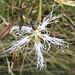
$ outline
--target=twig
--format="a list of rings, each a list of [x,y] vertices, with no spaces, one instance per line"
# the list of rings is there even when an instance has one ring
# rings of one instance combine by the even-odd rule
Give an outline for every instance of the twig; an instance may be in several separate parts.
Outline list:
[[[35,5],[37,0],[34,0],[33,5],[30,9],[30,10],[28,14],[28,16],[30,16]]]
[[[13,25],[13,23],[15,23],[17,19],[16,18],[11,22],[9,24],[5,29],[0,35],[0,39],[2,39],[10,30]]]
[[[70,17],[69,17],[67,12],[65,12],[64,11],[63,16],[66,20],[69,26],[75,31],[75,27],[74,23]]]
[[[4,21],[3,22],[1,25],[5,24],[8,25],[10,23],[6,22],[6,21],[0,14],[0,18]]]

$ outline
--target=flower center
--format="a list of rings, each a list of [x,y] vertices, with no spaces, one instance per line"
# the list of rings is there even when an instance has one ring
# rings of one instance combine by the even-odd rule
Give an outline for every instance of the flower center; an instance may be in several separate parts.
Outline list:
[[[37,30],[36,29],[33,33],[33,35],[35,38],[36,39],[39,37],[37,36],[41,33]]]

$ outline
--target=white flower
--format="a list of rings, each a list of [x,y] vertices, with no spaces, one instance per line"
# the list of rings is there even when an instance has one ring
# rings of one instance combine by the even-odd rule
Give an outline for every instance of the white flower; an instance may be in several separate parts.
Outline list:
[[[53,9],[51,13],[50,12],[51,16],[50,14],[49,18],[44,18],[42,24],[38,26],[36,30],[35,31],[32,27],[26,26],[22,26],[21,31],[19,31],[19,26],[13,26],[13,27],[10,32],[12,34],[21,38],[21,39],[16,41],[9,49],[6,50],[11,52],[9,53],[13,53],[15,51],[13,50],[18,50],[20,48],[21,51],[24,47],[28,46],[26,45],[32,41],[32,44],[34,44],[34,47],[31,48],[34,48],[36,50],[37,60],[37,68],[40,67],[40,70],[44,68],[45,66],[46,68],[46,63],[43,56],[43,52],[45,52],[49,50],[50,50],[51,46],[51,44],[53,44],[61,47],[62,49],[66,47],[68,48],[68,43],[63,40],[64,39],[60,39],[53,37],[51,37],[49,33],[47,32],[49,32],[47,27],[46,29],[46,27],[47,25],[52,23],[53,20],[57,18],[57,17],[52,15],[53,11]],[[30,50],[32,51],[28,53],[30,53],[34,51],[35,50]],[[12,32],[17,31],[15,34]],[[42,33],[42,31],[46,32],[47,33]],[[18,34],[20,35],[15,35]],[[22,36],[24,37],[21,37]]]

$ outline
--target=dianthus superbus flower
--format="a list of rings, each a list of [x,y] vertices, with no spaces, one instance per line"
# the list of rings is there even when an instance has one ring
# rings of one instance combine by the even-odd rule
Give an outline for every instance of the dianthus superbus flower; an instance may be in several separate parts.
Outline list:
[[[46,63],[43,56],[43,52],[45,52],[49,50],[50,50],[51,46],[51,44],[58,46],[60,46],[62,49],[66,47],[68,48],[68,43],[66,42],[62,39],[60,39],[53,37],[50,36],[47,26],[49,24],[50,25],[53,21],[54,20],[58,17],[52,15],[53,9],[51,12],[51,16],[50,14],[49,18],[46,18],[46,16],[43,20],[42,24],[41,25],[37,25],[39,26],[34,30],[31,26],[23,26],[21,27],[21,31],[19,31],[19,26],[13,26],[10,32],[11,34],[17,37],[20,37],[20,39],[15,42],[9,49],[6,50],[11,52],[9,53],[13,53],[15,49],[16,50],[20,49],[22,52],[23,48],[25,48],[31,41],[33,45],[33,46],[31,50],[31,52],[33,52],[35,49],[37,61],[37,69],[39,66],[40,70],[46,67]],[[15,32],[15,33],[12,32],[16,31]],[[34,50],[32,50],[33,48]],[[46,33],[43,33],[44,32]]]

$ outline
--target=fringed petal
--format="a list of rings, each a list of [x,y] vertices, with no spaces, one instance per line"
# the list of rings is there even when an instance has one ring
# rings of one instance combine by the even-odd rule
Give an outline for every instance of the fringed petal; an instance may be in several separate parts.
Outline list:
[[[10,53],[13,53],[15,49],[16,50],[21,49],[25,47],[25,44],[26,46],[29,42],[30,41],[29,36],[25,36],[27,37],[23,38],[15,43],[8,49],[5,51],[10,51]]]
[[[22,26],[21,29],[20,33],[21,32],[25,31],[23,32],[27,33],[31,33],[32,29],[31,27],[26,26]],[[10,32],[11,33],[15,30],[19,31],[19,26],[13,26]]]
[[[40,67],[40,70],[44,68],[45,66],[46,68],[46,62],[44,60],[41,50],[42,44],[40,44],[42,43],[36,44],[36,42],[34,46],[36,51],[37,57],[37,68]]]
[[[51,43],[55,45],[62,46],[63,48],[67,47],[68,48],[69,47],[68,43],[63,40],[64,39],[60,39],[53,37],[51,37],[45,34],[40,34],[39,38],[40,36],[44,41],[49,42],[50,45]]]

